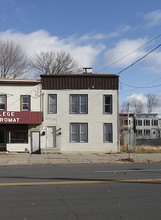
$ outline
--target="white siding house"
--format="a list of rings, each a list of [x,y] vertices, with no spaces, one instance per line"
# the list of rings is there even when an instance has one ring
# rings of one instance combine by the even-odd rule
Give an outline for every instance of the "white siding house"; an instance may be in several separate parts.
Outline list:
[[[158,114],[145,114],[141,113],[143,114],[136,114],[136,119],[135,117],[136,123],[136,139],[155,139],[159,138],[159,134],[158,119]]]
[[[42,87],[42,103],[43,119],[41,137],[41,151],[57,151],[74,152],[78,151],[95,152],[115,152],[119,151],[119,144],[118,125],[119,121],[118,114],[118,76],[114,75],[96,74],[63,74],[59,75],[41,75]]]

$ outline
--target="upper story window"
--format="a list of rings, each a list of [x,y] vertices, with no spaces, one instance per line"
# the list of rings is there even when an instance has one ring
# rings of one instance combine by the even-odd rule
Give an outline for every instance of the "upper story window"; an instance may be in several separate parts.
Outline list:
[[[70,95],[70,113],[79,114],[87,114],[88,112],[88,95]]]
[[[154,120],[153,122],[153,126],[158,126],[158,120]]]
[[[7,96],[5,95],[0,95],[0,111],[6,111],[7,109]]]
[[[48,113],[51,114],[56,114],[57,112],[57,95],[55,94],[49,94],[48,97]]]
[[[126,125],[126,126],[131,124],[131,120],[128,121],[127,119],[124,119],[124,125]],[[128,125],[128,123],[129,123],[129,124]]]
[[[142,120],[137,120],[137,122],[136,120],[137,126],[142,126]]]
[[[145,126],[150,126],[150,120],[145,120],[144,123]]]
[[[21,98],[21,111],[30,111],[31,110],[30,101],[30,95],[22,95]]]
[[[104,113],[111,114],[112,114],[112,95],[104,95]]]

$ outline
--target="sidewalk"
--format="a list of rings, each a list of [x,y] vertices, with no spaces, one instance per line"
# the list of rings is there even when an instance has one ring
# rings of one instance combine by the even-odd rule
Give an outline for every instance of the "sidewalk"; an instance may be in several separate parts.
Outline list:
[[[161,162],[161,153],[155,153],[147,154],[149,153],[143,154],[144,153],[140,154],[131,153],[129,158],[129,153],[115,153],[111,154],[105,153],[58,153],[40,154],[18,153],[6,153],[0,152],[0,165],[48,165],[69,164],[86,164],[84,163],[93,164],[98,164],[119,163],[146,163],[157,162]]]

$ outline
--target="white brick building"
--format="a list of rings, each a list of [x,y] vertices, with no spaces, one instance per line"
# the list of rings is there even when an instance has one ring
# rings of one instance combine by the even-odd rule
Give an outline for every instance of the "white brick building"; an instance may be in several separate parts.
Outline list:
[[[63,74],[59,75],[41,75],[42,87],[42,103],[43,119],[41,135],[41,150],[44,151],[52,150],[59,151],[80,151],[111,152],[109,151],[115,152],[119,151],[119,136],[118,125],[119,121],[118,114],[118,76],[114,75],[96,74]]]

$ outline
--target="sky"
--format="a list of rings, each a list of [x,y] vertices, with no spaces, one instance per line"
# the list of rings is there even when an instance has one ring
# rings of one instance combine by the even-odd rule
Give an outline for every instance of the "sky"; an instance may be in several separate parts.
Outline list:
[[[140,100],[146,104],[148,94],[155,94],[161,99],[161,4],[160,0],[91,0],[0,0],[0,39],[4,40],[11,39],[22,46],[31,59],[36,52],[52,50],[59,51],[63,50],[69,52],[78,63],[80,67],[93,67],[93,73],[108,74],[118,74],[120,82],[119,89],[119,95],[120,105],[124,105],[124,103],[129,101],[134,97]],[[161,114],[161,100],[159,105],[154,112]],[[145,108],[144,112],[148,111]]]

